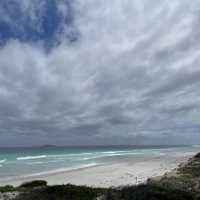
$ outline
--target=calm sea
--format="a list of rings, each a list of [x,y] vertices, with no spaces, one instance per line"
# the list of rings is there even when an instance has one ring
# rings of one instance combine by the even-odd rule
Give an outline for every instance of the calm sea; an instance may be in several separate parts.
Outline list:
[[[78,169],[93,166],[109,164],[111,162],[118,162],[126,160],[133,159],[137,160],[165,156],[165,157],[170,156],[176,155],[177,153],[182,154],[186,153],[190,154],[195,153],[200,151],[200,146],[163,146],[165,147],[152,146],[144,147],[140,146],[136,147],[126,146],[112,146],[108,147],[75,147],[71,148],[67,147],[51,147],[29,148],[0,148],[0,182],[6,179],[31,176],[42,175],[59,172]]]

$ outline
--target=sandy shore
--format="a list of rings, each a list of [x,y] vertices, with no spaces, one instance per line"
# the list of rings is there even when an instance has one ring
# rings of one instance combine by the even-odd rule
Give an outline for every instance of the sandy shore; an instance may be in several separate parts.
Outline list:
[[[37,179],[42,179],[48,181],[48,185],[61,184],[65,184],[69,183],[77,185],[84,185],[96,187],[116,187],[125,185],[129,185],[138,184],[144,182],[149,178],[163,175],[167,172],[169,172],[174,169],[177,168],[180,163],[186,162],[189,158],[193,156],[192,154],[187,154],[181,155],[183,154],[177,154],[173,156],[167,157],[157,157],[150,160],[146,160],[136,161],[132,160],[116,163],[109,163],[109,164],[92,167],[76,170],[51,174],[32,177],[21,178],[10,180],[0,180],[0,185],[5,185],[10,184],[16,186],[20,185],[21,183]]]

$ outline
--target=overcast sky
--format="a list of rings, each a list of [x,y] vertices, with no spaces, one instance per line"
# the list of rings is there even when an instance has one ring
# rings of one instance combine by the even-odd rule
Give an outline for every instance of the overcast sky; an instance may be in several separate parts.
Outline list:
[[[0,0],[0,146],[35,145],[49,144],[64,145],[90,145],[129,144],[183,144],[199,143],[200,139],[200,0],[194,0],[79,0]]]

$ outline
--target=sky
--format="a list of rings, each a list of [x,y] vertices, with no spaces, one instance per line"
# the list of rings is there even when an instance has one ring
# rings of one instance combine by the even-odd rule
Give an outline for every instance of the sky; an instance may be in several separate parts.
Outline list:
[[[116,145],[125,144],[129,145],[176,144],[198,144],[200,140],[200,24],[200,0],[174,0],[114,0],[110,1],[99,0],[0,0],[0,146],[27,146],[48,144],[59,145]]]

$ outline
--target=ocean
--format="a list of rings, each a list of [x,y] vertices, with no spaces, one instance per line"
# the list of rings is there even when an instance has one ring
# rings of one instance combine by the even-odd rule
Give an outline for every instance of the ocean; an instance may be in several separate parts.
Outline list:
[[[0,181],[7,180],[20,177],[19,178],[35,176],[40,175],[47,175],[53,173],[75,170],[83,168],[101,165],[105,165],[111,162],[118,162],[133,159],[138,160],[145,159],[149,159],[157,157],[163,157],[174,156],[177,154],[187,154],[191,155],[200,151],[200,146],[136,146],[118,146],[96,147],[52,147],[48,147],[20,148],[0,148]]]

